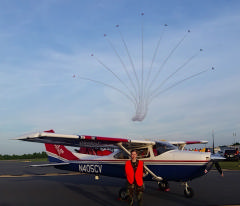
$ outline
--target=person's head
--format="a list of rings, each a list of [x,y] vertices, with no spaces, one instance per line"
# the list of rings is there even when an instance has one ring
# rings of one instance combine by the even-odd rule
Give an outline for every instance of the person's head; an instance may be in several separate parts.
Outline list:
[[[137,156],[137,151],[136,150],[132,150],[131,153],[131,158],[132,160],[136,160]]]

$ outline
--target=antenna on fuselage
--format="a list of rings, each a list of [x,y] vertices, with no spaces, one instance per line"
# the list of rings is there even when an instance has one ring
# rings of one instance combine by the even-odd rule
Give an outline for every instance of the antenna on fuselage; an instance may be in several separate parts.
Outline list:
[[[214,147],[215,149],[214,142],[214,130],[212,130],[212,137],[213,143],[212,148],[213,146],[213,154],[215,154],[215,152]]]

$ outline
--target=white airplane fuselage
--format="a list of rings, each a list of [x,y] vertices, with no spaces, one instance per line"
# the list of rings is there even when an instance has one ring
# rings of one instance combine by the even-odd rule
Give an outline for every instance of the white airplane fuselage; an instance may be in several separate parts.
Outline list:
[[[140,158],[149,169],[157,176],[161,177],[165,180],[170,181],[188,181],[206,174],[211,166],[211,153],[189,151],[173,150],[167,151],[159,155],[154,156],[153,154],[146,158]],[[62,165],[56,166],[56,168],[78,172],[91,174],[108,176],[115,177],[125,178],[125,162],[129,159],[122,159],[116,158],[120,150],[116,149],[114,152],[106,156],[88,155],[90,154],[72,153],[79,159],[72,161],[68,161],[71,164],[67,165]],[[67,162],[65,160],[57,155],[48,152],[50,162]],[[144,177],[144,180],[152,180],[152,176],[149,174]]]

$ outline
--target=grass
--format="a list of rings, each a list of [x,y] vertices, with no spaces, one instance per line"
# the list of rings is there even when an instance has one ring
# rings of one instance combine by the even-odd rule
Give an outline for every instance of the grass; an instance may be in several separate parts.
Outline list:
[[[25,161],[35,162],[48,161],[48,158],[36,158],[38,159],[34,159],[22,160]],[[20,159],[19,161],[21,161]]]
[[[5,160],[0,160],[1,161],[11,161],[26,162],[35,162],[48,161],[48,158],[38,158],[34,159],[19,159]]]
[[[219,162],[220,165],[222,169],[235,170],[240,170],[240,161],[221,161],[223,162]]]

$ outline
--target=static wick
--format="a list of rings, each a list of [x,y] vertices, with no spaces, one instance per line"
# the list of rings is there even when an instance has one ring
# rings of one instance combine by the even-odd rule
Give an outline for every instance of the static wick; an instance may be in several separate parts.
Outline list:
[[[190,33],[190,30],[188,30],[188,33]]]
[[[117,29],[119,26],[120,25],[116,25]]]
[[[108,36],[106,35],[108,34],[104,34],[104,37]]]
[[[200,51],[203,51],[203,49],[200,49]]]
[[[94,54],[91,54],[91,56],[94,56]]]
[[[215,70],[215,68],[213,67],[210,69]]]
[[[164,26],[168,26],[168,24],[164,24]]]
[[[141,13],[142,17],[144,14],[145,13]]]

